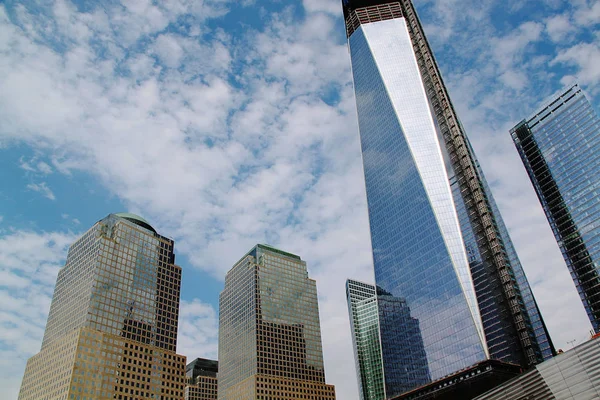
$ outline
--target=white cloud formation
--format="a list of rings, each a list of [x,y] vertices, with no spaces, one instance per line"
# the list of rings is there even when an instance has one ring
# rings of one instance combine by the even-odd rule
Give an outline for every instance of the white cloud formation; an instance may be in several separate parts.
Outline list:
[[[217,359],[218,347],[218,314],[212,305],[205,303],[198,299],[194,299],[191,301],[181,301],[179,319],[177,351],[180,354],[186,355],[188,359],[188,363],[199,357],[202,358]]]
[[[42,182],[40,183],[32,183],[27,185],[28,189],[39,193],[50,200],[56,200],[56,197],[52,191],[48,186],[46,182]]]
[[[600,22],[600,3],[596,1],[592,0],[580,0],[577,2],[579,6],[575,9],[574,14],[575,22],[580,26],[597,26]]]
[[[53,171],[52,167],[46,163],[42,161],[39,161],[37,165],[37,169],[41,174],[48,175],[52,173]]]
[[[578,80],[581,84],[595,88],[600,84],[600,54],[600,46],[597,41],[593,43],[580,43],[560,52],[551,62],[552,65],[563,63],[575,67],[577,72],[576,76],[566,76],[561,79],[565,85],[570,83],[574,80]],[[593,93],[597,93],[597,89],[593,89]]]
[[[0,353],[3,390],[11,398],[16,398],[27,358],[39,351],[56,278],[58,271],[66,256],[66,249],[76,237],[70,233],[37,233],[26,231],[14,231],[0,236],[0,306]]]
[[[569,16],[564,14],[554,16],[546,20],[546,30],[552,41],[559,43],[563,41],[571,34],[576,31],[576,27],[571,23]]]
[[[33,157],[27,161],[24,157],[19,157],[19,167],[23,170],[29,173],[40,175],[48,175],[53,173],[53,168],[44,161],[38,161],[38,157]]]
[[[247,29],[236,39],[203,23],[207,19],[225,15],[232,2],[179,0],[158,2],[125,1],[123,7],[107,5],[82,14],[68,1],[56,0],[49,14],[31,12],[18,5],[10,20],[3,4],[0,9],[0,145],[28,144],[42,155],[48,168],[26,159],[32,169],[57,173],[84,172],[100,179],[111,192],[177,242],[177,251],[185,253],[195,266],[221,278],[236,260],[258,242],[272,243],[302,256],[308,263],[311,278],[317,278],[325,359],[328,381],[337,385],[338,399],[357,399],[357,392],[344,289],[345,278],[373,281],[366,203],[349,63],[338,1],[302,1],[307,18],[299,20],[290,7],[270,16],[262,15],[264,27]],[[599,84],[593,70],[594,57],[581,58],[578,50],[556,48],[552,54],[535,54],[534,49],[549,24],[525,22],[508,31],[494,31],[490,13],[500,0],[426,0],[421,6],[430,10],[423,17],[454,100],[499,202],[553,338],[559,346],[587,332],[585,316],[537,201],[508,136],[508,129],[555,87],[549,82],[560,79],[546,71],[545,63],[568,64],[591,85]],[[182,301],[179,350],[189,357],[216,355],[216,313],[206,299]],[[28,284],[29,277],[14,274],[4,277],[13,288]],[[188,31],[174,23],[191,16],[194,27]],[[40,315],[29,348],[41,335],[43,319]],[[21,360],[31,353],[19,350]],[[43,194],[42,184],[33,184]],[[559,304],[556,293],[564,293]]]

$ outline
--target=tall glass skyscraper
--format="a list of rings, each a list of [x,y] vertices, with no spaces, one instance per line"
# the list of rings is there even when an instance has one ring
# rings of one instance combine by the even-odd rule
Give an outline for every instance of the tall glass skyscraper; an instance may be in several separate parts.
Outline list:
[[[111,214],[97,223],[70,247],[66,264],[59,272],[41,350],[28,360],[19,396],[21,400],[58,399],[113,399],[130,400],[144,398],[179,400],[183,398],[185,378],[185,357],[175,354],[176,349],[181,277],[181,268],[175,264],[174,241],[160,235],[141,217],[131,214]]]
[[[264,245],[257,245],[232,267],[226,276],[224,289],[220,296],[218,399],[226,400],[262,400],[294,398],[320,400],[335,400],[334,386],[325,384],[316,282],[308,277],[306,264],[299,256]]]
[[[588,101],[578,85],[573,85],[551,100],[531,117],[522,121],[511,130],[511,136],[523,161],[552,229],[593,327],[597,333],[600,329],[600,118]]]
[[[456,114],[415,10],[410,0],[343,0],[344,12],[353,74],[367,195],[376,286],[389,296],[400,300],[411,317],[390,331],[380,321],[386,399],[423,385],[423,378],[434,381],[485,360],[493,359],[528,367],[552,356],[553,348],[528,284],[477,160]],[[405,346],[407,341],[415,348],[424,347],[424,352],[397,352],[397,346]]]

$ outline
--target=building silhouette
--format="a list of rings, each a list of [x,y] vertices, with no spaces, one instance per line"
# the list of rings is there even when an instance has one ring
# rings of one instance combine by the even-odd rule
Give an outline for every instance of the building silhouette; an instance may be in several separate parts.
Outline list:
[[[511,135],[538,196],[593,327],[597,333],[600,328],[600,224],[597,217],[600,212],[600,127],[600,118],[589,103],[580,87],[576,84],[569,87],[558,96],[552,99],[531,117],[522,121],[511,130]]]
[[[272,400],[290,398],[321,400],[335,399],[334,387],[325,383],[316,284],[308,275],[305,262],[298,256],[264,245],[257,245],[232,267],[226,276],[225,286],[220,298],[218,398],[229,400]]]
[[[112,214],[98,222],[70,247],[65,265],[59,272],[41,350],[28,360],[18,399],[113,399],[130,400],[142,398],[159,398],[167,400],[179,400],[183,397],[185,369],[185,357],[175,354],[180,294],[181,268],[175,264],[173,241],[160,235],[142,218],[131,214]]]
[[[492,359],[527,368],[553,356],[554,350],[523,270],[466,134],[459,121],[411,0],[342,0],[352,67],[366,186],[376,285],[392,297],[404,300],[412,318],[418,322],[431,383]],[[397,397],[407,390],[423,387],[423,374],[396,375],[401,382],[392,382],[387,377],[386,365],[398,366],[394,352],[382,351],[386,399]],[[398,367],[410,371],[420,370],[408,357]],[[389,337],[384,325],[380,323],[380,338]]]

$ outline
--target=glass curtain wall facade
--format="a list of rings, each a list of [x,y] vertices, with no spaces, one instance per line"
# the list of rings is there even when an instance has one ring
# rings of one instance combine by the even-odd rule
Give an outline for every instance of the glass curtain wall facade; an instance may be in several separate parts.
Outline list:
[[[218,398],[225,400],[273,400],[285,398],[300,398],[316,400],[335,400],[334,386],[325,384],[316,282],[308,277],[306,264],[299,256],[264,245],[257,245],[238,262],[226,275],[225,286],[220,299]]]
[[[360,398],[362,400],[385,400],[381,344],[379,334],[379,311],[377,303],[375,286],[352,280],[347,280],[346,291],[354,351]]]
[[[452,105],[413,5],[410,1],[343,0],[344,11],[355,90],[368,205],[376,285],[390,296],[403,300],[412,319],[418,322],[419,335],[414,335],[415,325],[407,320],[402,332],[388,332],[380,323],[386,394],[386,398],[393,398],[400,391],[420,387],[426,372],[432,381],[490,358],[528,367],[551,357],[554,351],[525,277],[472,149]],[[422,372],[407,375],[388,373],[387,365],[413,366],[424,362],[418,352],[398,354],[393,347],[399,345],[400,338],[413,342],[413,348],[424,347],[426,369],[415,369]],[[387,335],[398,339],[387,341]]]
[[[179,400],[183,397],[185,370],[185,357],[175,354],[177,335],[181,268],[175,265],[174,242],[160,235],[143,219],[131,214],[111,214],[96,224],[70,247],[65,265],[59,272],[41,350],[28,361],[20,393],[19,400],[44,398],[89,400],[94,399],[135,399],[144,397]]]
[[[535,189],[570,272],[589,318],[595,331],[599,333],[600,325],[600,123],[600,118],[591,105],[578,85],[573,85],[551,100],[530,118],[522,121],[511,130],[511,135]]]

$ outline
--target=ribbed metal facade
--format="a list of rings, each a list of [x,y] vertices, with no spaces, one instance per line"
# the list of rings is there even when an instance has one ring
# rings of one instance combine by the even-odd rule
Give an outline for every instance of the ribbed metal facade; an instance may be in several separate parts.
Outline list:
[[[538,365],[533,369],[478,397],[474,400],[593,400],[600,399],[600,339],[594,339]]]

